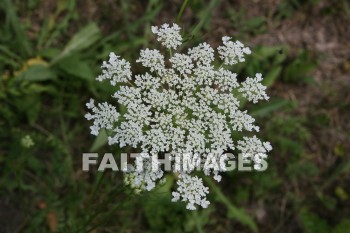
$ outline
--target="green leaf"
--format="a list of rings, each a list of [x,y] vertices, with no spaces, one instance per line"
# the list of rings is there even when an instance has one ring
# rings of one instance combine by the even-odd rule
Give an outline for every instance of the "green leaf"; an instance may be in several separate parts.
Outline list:
[[[43,81],[56,79],[56,75],[55,73],[51,71],[49,67],[44,65],[35,65],[31,66],[25,71],[21,73],[17,76],[17,80],[22,81],[22,80],[33,81]]]
[[[25,93],[29,94],[34,93],[41,93],[45,92],[53,94],[57,94],[57,90],[56,86],[52,85],[46,85],[48,84],[43,85],[36,83],[32,83],[32,84],[28,86],[25,92]]]
[[[329,233],[330,231],[329,226],[326,221],[322,219],[318,216],[315,214],[310,212],[305,208],[300,212],[299,217],[304,228],[306,233]]]
[[[58,56],[61,52],[61,50],[56,48],[47,48],[49,49],[45,49],[41,51],[40,51],[39,55],[45,58],[47,58],[47,60],[51,60]]]
[[[322,193],[321,191],[317,191],[316,194],[319,200],[326,209],[330,211],[335,211],[336,206],[337,204],[337,200],[332,196],[327,196],[327,195]]]
[[[108,139],[108,136],[106,130],[101,130],[99,134],[96,138],[91,147],[89,151],[91,152],[95,152],[107,143]]]
[[[322,190],[326,188],[332,184],[338,178],[342,175],[345,174],[349,174],[350,172],[350,160],[348,159],[344,159],[334,170],[334,172],[328,176],[321,187],[321,191]]]
[[[25,95],[20,98],[15,98],[13,102],[13,103],[16,107],[19,113],[26,116],[30,124],[34,123],[38,118],[40,112],[41,106],[40,96],[37,94],[32,93],[32,94]]]
[[[349,195],[343,187],[339,186],[337,188],[336,186],[335,193],[336,195],[340,200],[345,201],[349,199]]]
[[[266,58],[271,57],[279,53],[280,50],[284,48],[285,47],[279,46],[270,46],[272,47],[264,46],[258,46],[254,48],[254,53],[251,55],[254,57],[262,60],[266,60]]]
[[[242,25],[243,27],[243,31],[252,33],[253,34],[259,34],[265,32],[267,27],[266,24],[266,20],[262,17],[252,17],[252,18],[248,20]]]
[[[65,58],[59,61],[57,65],[59,69],[70,75],[80,78],[84,80],[89,80],[89,81],[94,79],[94,75],[92,70],[90,66],[77,55],[72,55],[70,56]]]
[[[309,161],[299,161],[295,163],[289,163],[289,164],[286,169],[286,174],[291,178],[297,179],[298,178],[303,179],[310,178],[318,176],[320,172],[319,169],[313,162]]]
[[[8,48],[8,47],[1,45],[0,46],[0,53],[1,51],[2,55],[6,55],[8,57],[6,58],[17,60],[21,60],[21,57],[19,56]]]
[[[16,50],[18,54],[25,56],[29,56],[33,51],[29,40],[23,24],[18,16],[15,2],[10,0],[2,0],[0,3],[0,10],[4,10],[4,14],[2,18],[6,22],[1,21],[1,28],[5,28],[5,31],[1,33],[1,42],[5,41],[11,48]]]
[[[198,14],[198,24],[193,27],[190,34],[196,37],[198,36],[198,34],[202,28],[206,28],[209,24],[210,25],[209,23],[212,17],[213,11],[218,5],[219,7],[220,1],[218,0],[211,0]]]
[[[331,232],[332,233],[350,233],[350,219],[345,219],[341,221]]]
[[[312,57],[310,55],[307,51],[301,51],[295,59],[285,68],[284,73],[284,77],[286,81],[297,82],[305,82],[312,83],[312,81],[309,76],[308,78],[308,73],[314,69],[317,65],[317,61]]]
[[[5,99],[6,98],[6,94],[4,92],[0,92],[0,98]]]
[[[86,26],[73,36],[61,53],[50,63],[53,64],[58,62],[58,61],[74,52],[78,52],[83,50],[89,47],[99,40],[101,38],[101,34],[99,29],[97,25],[95,23],[91,23]]]
[[[272,86],[275,81],[280,75],[282,70],[282,66],[276,66],[278,67],[273,67],[270,71],[265,77],[262,82],[262,84],[263,84],[268,87]]]
[[[188,2],[188,0],[184,0],[182,4],[179,12],[176,18],[176,23],[180,23],[179,22],[184,10],[185,9]]]
[[[265,23],[265,19],[262,17],[252,17],[252,18],[246,21],[246,26],[250,29],[255,29],[261,26]]]
[[[134,38],[136,39],[131,39],[122,43],[119,44],[115,46],[115,50],[120,54],[124,53],[124,52],[129,50],[131,46],[132,47],[134,48],[138,47],[143,44],[147,42],[146,38]]]
[[[252,217],[247,214],[244,209],[239,208],[233,205],[229,199],[222,193],[220,189],[210,178],[206,177],[205,176],[205,180],[211,188],[215,194],[218,201],[224,204],[225,204],[228,209],[228,217],[231,218],[238,220],[241,223],[247,226],[254,232],[258,232],[258,229],[256,224]]]
[[[289,105],[290,105],[290,101],[282,99],[276,99],[269,102],[261,104],[257,107],[256,107],[251,111],[251,115],[255,117],[263,117],[268,115],[275,111],[279,110]]]

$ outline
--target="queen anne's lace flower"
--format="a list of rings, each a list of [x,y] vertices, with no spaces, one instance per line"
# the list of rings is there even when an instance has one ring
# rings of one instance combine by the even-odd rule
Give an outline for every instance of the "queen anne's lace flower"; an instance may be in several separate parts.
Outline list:
[[[267,152],[272,150],[272,145],[268,142],[261,142],[255,135],[252,137],[243,137],[244,141],[238,141],[237,149],[241,151],[244,158],[245,157],[252,157],[253,161],[257,163],[258,164],[262,157],[263,158],[267,158]],[[256,164],[255,169],[259,169],[256,167],[260,166]]]
[[[169,27],[169,24],[163,24],[160,29],[156,26],[152,26],[151,31],[158,36],[157,40],[161,42],[163,46],[164,46],[169,49],[175,49],[180,45],[181,45],[182,38],[179,32],[181,28],[176,24],[172,24],[174,25],[171,27]]]
[[[155,71],[161,74],[164,70],[165,69],[164,64],[164,56],[157,50],[151,50],[147,48],[148,49],[142,50],[141,50],[140,54],[140,58],[135,62],[139,62],[145,67],[151,68],[150,69],[151,72]]]
[[[195,66],[192,64],[192,60],[191,57],[185,54],[181,54],[177,53],[168,60],[172,63],[174,69],[176,70],[181,74],[191,74],[192,72],[192,68]]]
[[[182,201],[187,202],[187,204],[186,208],[190,210],[194,210],[196,209],[195,205],[198,205],[204,207],[202,208],[206,208],[210,203],[206,198],[206,196],[209,192],[209,189],[203,185],[203,182],[201,178],[195,176],[191,176],[187,174],[181,174],[179,175],[179,179],[177,182],[178,188],[176,192],[172,192],[173,197],[172,201],[177,201],[181,199]]]
[[[113,106],[105,102],[105,103],[100,104],[96,107],[93,99],[89,99],[91,101],[86,104],[87,108],[91,110],[93,114],[89,113],[88,113],[84,116],[89,120],[93,120],[94,122],[92,126],[90,127],[91,131],[91,134],[96,135],[98,135],[100,129],[103,128],[108,129],[112,129],[114,124],[118,121],[118,118],[120,114],[117,112],[116,107]]]
[[[231,121],[230,122],[233,128],[233,130],[242,131],[243,129],[248,131],[252,131],[254,130],[258,132],[259,131],[259,127],[252,124],[255,122],[255,119],[249,115],[247,114],[247,110],[243,111],[237,110],[230,113],[230,117]]]
[[[225,65],[233,65],[239,62],[243,62],[245,61],[244,54],[249,54],[252,52],[251,51],[248,47],[244,47],[242,43],[238,41],[234,42],[231,41],[231,37],[226,36],[222,38],[222,40],[224,45],[218,47],[218,51],[220,55],[220,57],[224,62]]]
[[[245,137],[237,142],[233,140],[232,133],[239,131],[259,132],[259,127],[254,125],[255,119],[245,110],[241,110],[238,94],[255,103],[268,97],[265,92],[266,87],[261,84],[262,79],[261,74],[256,74],[255,78],[248,78],[243,82],[238,82],[237,75],[225,67],[244,61],[244,54],[250,54],[250,50],[238,41],[233,42],[230,37],[223,37],[223,45],[218,47],[218,53],[223,62],[219,68],[214,62],[214,50],[208,43],[202,43],[187,51],[173,51],[166,57],[158,50],[145,49],[140,51],[140,56],[136,61],[149,70],[145,73],[132,76],[129,62],[125,61],[111,52],[109,62],[103,62],[103,72],[97,79],[101,81],[107,79],[114,85],[118,84],[118,88],[113,97],[123,110],[118,112],[116,107],[106,103],[95,105],[92,99],[87,105],[91,112],[86,114],[86,118],[93,121],[91,128],[91,133],[97,135],[101,129],[108,129],[110,134],[108,141],[110,145],[117,144],[121,147],[128,146],[141,149],[144,154],[171,153],[174,160],[178,161],[189,155],[196,154],[207,159],[222,158],[225,151],[239,149],[244,155],[252,154],[254,162],[258,164],[272,148],[268,142],[261,142],[256,136],[250,137]],[[177,182],[177,190],[173,192],[173,201],[181,200],[187,203],[187,209],[194,209],[198,206],[207,207],[209,203],[206,199],[206,194],[210,191],[204,185],[202,179],[191,174],[193,169],[186,171],[175,169],[179,174]],[[143,155],[146,169],[142,171],[136,170],[127,172],[125,182],[137,190],[150,190],[154,188],[163,176],[163,170],[150,170],[150,165],[156,165]],[[174,23],[171,28],[167,23],[159,27],[152,27],[152,31],[166,48],[173,50],[181,45],[180,27]],[[204,175],[212,176],[217,181],[221,180],[219,173],[223,171],[214,166],[204,169]],[[135,163],[140,164],[141,158],[136,158]]]
[[[256,78],[249,78],[249,77],[242,83],[242,87],[240,89],[239,87],[239,92],[243,92],[243,96],[247,98],[248,100],[254,102],[252,103],[256,103],[259,101],[257,100],[263,99],[268,100],[269,98],[266,93],[266,91],[265,93],[266,87],[261,84],[262,78],[262,74],[258,73],[257,73],[255,77]]]
[[[132,74],[131,70],[130,63],[123,59],[119,59],[119,56],[116,56],[112,51],[109,56],[110,58],[108,62],[104,61],[101,67],[103,69],[102,71],[102,75],[98,76],[97,79],[98,81],[102,81],[106,79],[109,79],[111,84],[113,85],[113,86],[117,84],[115,83],[126,82],[131,79]]]
[[[153,163],[152,159],[149,155],[145,154],[141,154],[140,156],[136,157],[135,163],[137,167],[129,167],[129,169],[126,173],[124,178],[125,184],[129,185],[134,189],[136,193],[140,193],[141,191],[145,190],[149,191],[156,187],[156,183],[157,181],[162,182],[161,178],[162,178],[164,173],[160,168],[155,171],[152,169],[152,165],[157,167],[159,168],[159,164],[151,164]]]
[[[217,85],[222,91],[231,90],[234,88],[237,88],[239,85],[237,81],[237,74],[231,72],[231,71],[220,68],[219,70],[215,72],[215,80],[213,80],[215,85]]]
[[[198,46],[191,49],[190,48],[188,53],[194,61],[201,65],[206,66],[210,65],[214,60],[214,49],[208,44],[204,42],[204,43],[199,44]]]

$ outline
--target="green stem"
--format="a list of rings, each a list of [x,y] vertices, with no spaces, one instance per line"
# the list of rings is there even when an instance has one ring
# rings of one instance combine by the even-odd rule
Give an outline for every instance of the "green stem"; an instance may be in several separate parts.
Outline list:
[[[198,233],[204,233],[203,229],[201,225],[197,210],[195,211],[193,211],[193,217],[195,222],[196,228]]]
[[[188,0],[184,0],[181,7],[179,12],[176,18],[176,23],[179,23],[179,21],[183,13],[184,9],[185,9],[188,2]]]
[[[225,204],[228,210],[228,216],[229,218],[233,218],[237,220],[243,224],[247,226],[254,232],[258,232],[258,229],[256,224],[252,217],[247,214],[244,209],[239,208],[232,204],[230,200],[226,197],[219,187],[213,182],[211,178],[207,177],[204,177],[204,179],[211,189],[214,194],[216,195],[217,201],[221,202],[221,203]]]
[[[121,205],[125,203],[126,202],[120,202],[109,211],[104,215],[103,221],[89,228],[86,232],[87,233],[91,232],[97,228],[100,227],[105,226],[111,218],[113,214]],[[130,196],[132,194],[131,190],[126,196]]]

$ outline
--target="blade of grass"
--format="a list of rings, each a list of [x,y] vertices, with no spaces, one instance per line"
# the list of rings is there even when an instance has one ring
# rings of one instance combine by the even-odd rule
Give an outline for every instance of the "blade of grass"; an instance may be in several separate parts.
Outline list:
[[[5,54],[11,59],[19,61],[21,60],[20,56],[19,56],[11,51],[9,48],[2,45],[0,45],[0,53],[1,51],[3,55]]]
[[[150,20],[145,23],[144,31],[144,35],[142,39],[144,39],[143,45],[144,47],[148,47],[149,43],[149,38],[150,38],[152,33],[151,32],[151,25],[150,21],[152,20]],[[146,12],[151,12],[152,9],[156,7],[160,4],[160,1],[158,0],[150,0],[148,4],[146,10]]]
[[[73,36],[73,37],[68,43],[61,53],[55,58],[51,61],[51,65],[55,64],[56,63],[63,58],[75,52],[81,51],[91,46],[97,41],[100,39],[101,35],[100,31],[98,27],[95,23],[91,23],[86,26]]]
[[[76,7],[76,0],[70,0],[62,2],[59,4],[67,4],[65,5],[59,5],[58,9],[53,17],[53,22],[57,21],[56,20],[56,18],[64,9],[68,9],[68,13],[66,13],[64,18],[61,21],[53,25],[57,25],[52,29],[54,29],[53,31],[45,41],[45,45],[38,44],[38,46],[46,48],[49,48],[57,38],[61,35],[64,30],[68,29],[70,20],[74,19],[73,18],[76,13],[75,5]],[[50,31],[51,30],[51,26],[49,22],[48,21],[47,29],[43,28],[42,30],[46,30]]]
[[[256,224],[252,218],[243,210],[245,209],[241,209],[233,205],[229,199],[224,195],[220,189],[209,177],[204,178],[207,184],[208,184],[215,194],[218,201],[224,204],[225,204],[228,209],[228,216],[237,220],[241,223],[247,226],[254,232],[258,232],[258,229]]]
[[[262,104],[260,104],[260,106],[255,108],[251,111],[250,115],[254,117],[263,117],[268,115],[275,111],[279,110],[283,108],[292,104],[290,101],[282,99],[278,99]]]
[[[199,17],[199,21],[198,23],[193,29],[191,33],[192,35],[196,37],[197,35],[203,27],[205,27],[210,21],[212,17],[212,15],[211,15],[214,9],[214,8],[218,6],[220,2],[220,0],[211,0],[208,6],[209,7],[204,8],[199,14],[198,19]]]
[[[164,5],[160,3],[153,9],[149,11],[151,12],[146,12],[142,17],[128,25],[129,29],[130,30],[134,31],[136,30],[145,23],[145,22],[150,21],[155,18],[162,8],[163,6]],[[95,46],[99,46],[109,42],[120,36],[126,30],[125,27],[124,27],[119,30],[107,36],[100,40],[98,44]]]
[[[18,48],[24,56],[30,56],[32,53],[30,43],[27,37],[24,28],[21,26],[23,25],[20,21],[17,15],[15,6],[14,5],[13,1],[9,0],[3,0],[5,1],[1,1],[0,6],[6,13],[6,20],[5,27],[6,27],[8,31],[13,31],[14,35],[14,40],[10,42]]]
[[[193,218],[195,222],[196,228],[198,232],[199,233],[204,233],[200,219],[198,213],[198,211],[193,211]]]
[[[181,17],[188,3],[188,0],[184,0],[182,4],[179,12],[176,18],[176,23],[179,23]]]

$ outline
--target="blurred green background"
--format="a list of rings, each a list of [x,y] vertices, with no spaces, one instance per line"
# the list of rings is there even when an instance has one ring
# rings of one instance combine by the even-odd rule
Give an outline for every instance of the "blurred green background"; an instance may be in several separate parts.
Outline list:
[[[340,233],[350,232],[350,81],[350,3],[346,0],[242,0],[222,1],[218,0],[126,1],[102,0],[0,0],[0,233],[33,232],[92,232],[185,232]],[[99,101],[109,100],[113,89],[108,84],[98,83],[93,79],[99,74],[101,62],[113,51],[130,61],[136,60],[140,48],[157,46],[149,26],[173,22],[177,19],[191,44],[206,41],[215,47],[219,45],[222,36],[229,35],[251,47],[254,52],[245,63],[234,67],[242,77],[260,72],[264,74],[271,98],[269,102],[247,107],[261,127],[260,137],[271,142],[274,148],[269,158],[269,170],[261,173],[226,172],[220,184],[205,180],[211,189],[209,198],[212,203],[209,208],[191,212],[182,204],[169,202],[173,180],[154,191],[140,195],[133,195],[123,184],[121,175],[109,172],[99,173],[94,169],[88,173],[81,171],[81,153],[95,151],[101,153],[112,150],[105,145],[105,134],[96,138],[90,135],[89,124],[84,118],[86,101],[91,97]],[[133,72],[142,72],[138,66]],[[121,149],[113,148],[117,153]]]

